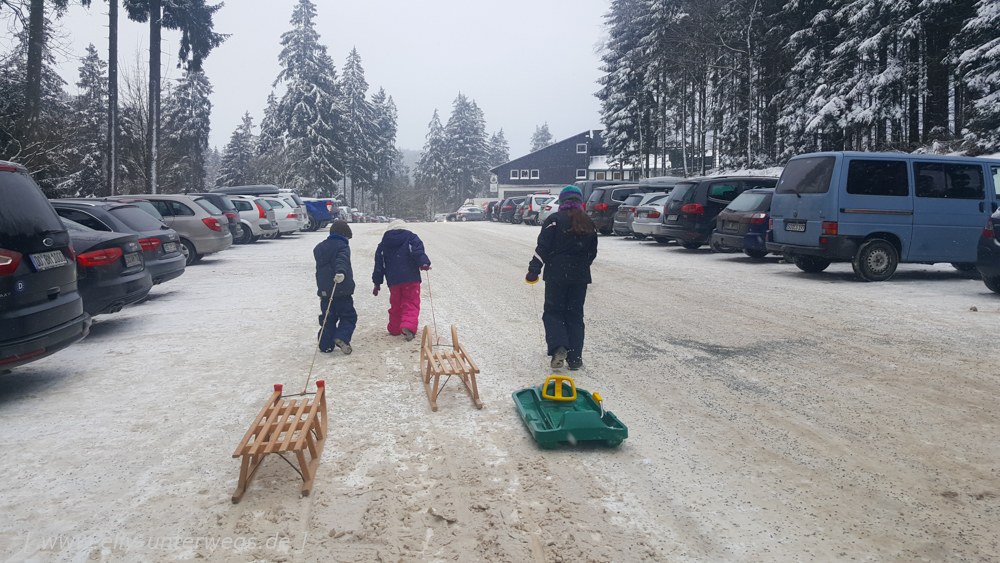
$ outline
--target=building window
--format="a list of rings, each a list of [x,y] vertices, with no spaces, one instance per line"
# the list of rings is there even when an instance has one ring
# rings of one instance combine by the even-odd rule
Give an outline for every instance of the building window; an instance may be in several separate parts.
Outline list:
[[[531,170],[530,177],[532,179],[539,179],[540,175],[540,171],[536,169],[535,170]]]
[[[632,179],[632,175],[631,171],[625,171],[623,172],[624,176],[623,176],[625,180],[630,180]]]
[[[596,175],[596,180],[605,180],[605,172],[597,172]]]
[[[529,179],[529,171],[527,170],[521,170],[520,175],[521,175],[521,179]]]
[[[576,172],[576,179],[586,179],[586,169],[577,169]]]
[[[576,152],[579,153],[583,154],[587,153],[587,146],[585,143],[581,143],[576,145]]]
[[[617,171],[613,172],[613,180],[622,180],[622,172],[620,171]]]
[[[519,175],[518,170],[511,170],[510,173],[510,179],[519,179]]]

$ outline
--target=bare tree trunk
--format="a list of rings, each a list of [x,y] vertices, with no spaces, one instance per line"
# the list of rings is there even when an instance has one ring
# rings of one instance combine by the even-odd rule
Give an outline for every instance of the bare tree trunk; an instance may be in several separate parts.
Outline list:
[[[158,133],[160,117],[160,82],[161,60],[160,54],[161,34],[161,0],[150,0],[149,8],[150,36],[149,87],[149,117],[147,125],[147,137],[149,160],[147,182],[150,193],[157,194],[157,163]]]
[[[688,167],[687,144],[687,116],[686,118],[687,102],[686,98],[687,92],[687,86],[686,82],[682,82],[681,103],[681,119],[682,129],[681,133],[682,157],[683,161],[684,177],[688,177],[689,175]]]
[[[28,46],[25,91],[25,105],[23,119],[27,124],[33,121],[38,117],[40,109],[42,63],[45,40],[45,11],[44,0],[31,0],[30,5],[28,32]]]
[[[117,163],[118,84],[118,50],[117,46],[118,10],[117,0],[109,0],[109,22],[108,101],[106,179],[107,184],[106,188],[109,195],[115,195]]]

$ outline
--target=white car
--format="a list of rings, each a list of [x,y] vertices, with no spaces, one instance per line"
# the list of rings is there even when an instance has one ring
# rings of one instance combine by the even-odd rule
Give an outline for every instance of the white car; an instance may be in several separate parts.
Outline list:
[[[549,204],[553,204],[558,197],[548,194],[532,194],[524,203],[524,212],[521,220],[526,224],[540,226],[543,220],[542,213]],[[559,206],[555,206],[556,211]]]
[[[263,196],[260,198],[267,202],[275,212],[275,219],[278,224],[279,236],[293,233],[299,230],[301,227],[297,208],[293,208],[282,199],[276,196]]]
[[[308,214],[304,204],[293,191],[283,191],[278,194],[277,198],[281,199],[285,204],[295,210],[299,226],[299,230],[303,230],[306,226],[308,222]]]
[[[257,241],[261,238],[272,238],[278,231],[278,225],[268,217],[268,213],[274,216],[273,210],[266,209],[257,202],[257,198],[253,196],[237,195],[229,195],[230,199],[239,213],[240,222],[243,229],[243,233],[239,240],[233,241],[237,244],[246,244]]]

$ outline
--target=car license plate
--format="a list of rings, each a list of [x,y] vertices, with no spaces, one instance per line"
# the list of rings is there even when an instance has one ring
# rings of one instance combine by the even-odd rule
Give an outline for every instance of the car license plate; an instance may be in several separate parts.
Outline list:
[[[739,222],[733,221],[725,221],[724,225],[724,229],[727,230],[739,230]]]
[[[806,228],[806,223],[790,222],[785,224],[785,230],[788,231],[801,232],[805,232]]]
[[[62,266],[68,263],[64,254],[59,250],[29,255],[36,271],[41,271]]]
[[[165,254],[166,253],[170,253],[178,251],[178,247],[177,243],[173,242],[168,242],[170,243],[165,243],[163,246]]]
[[[667,218],[668,221],[675,221],[678,219],[678,215],[674,214],[670,215],[668,215]]]
[[[124,255],[126,267],[129,268],[139,265],[143,262],[139,253],[130,253]]]

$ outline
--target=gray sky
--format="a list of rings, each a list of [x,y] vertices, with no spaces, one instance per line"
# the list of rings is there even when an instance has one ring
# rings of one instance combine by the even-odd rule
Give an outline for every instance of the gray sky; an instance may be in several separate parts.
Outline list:
[[[535,127],[546,122],[557,140],[600,126],[596,81],[600,75],[596,48],[602,36],[602,17],[608,8],[608,0],[508,0],[501,2],[472,2],[468,0],[376,0],[332,3],[317,0],[316,28],[340,72],[350,48],[357,47],[370,87],[369,96],[382,87],[393,97],[399,111],[397,146],[420,151],[435,108],[445,123],[459,91],[476,101],[485,114],[488,133],[503,129],[514,159],[526,153]],[[205,61],[205,71],[214,87],[211,144],[221,150],[247,110],[258,124],[278,70],[279,35],[290,29],[289,20],[296,0],[229,0],[215,16],[215,30],[232,36]],[[107,57],[107,3],[95,0],[89,10],[74,6],[60,23],[68,35],[67,53],[76,58],[62,60],[61,72],[74,92],[80,57],[88,43],[94,43],[103,58]],[[120,9],[119,56],[120,63],[134,65],[138,52],[144,64],[148,57],[148,25],[132,23]],[[175,68],[179,34],[165,31],[162,46],[166,76],[177,78],[181,72]]]

